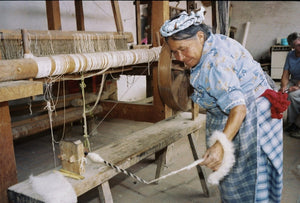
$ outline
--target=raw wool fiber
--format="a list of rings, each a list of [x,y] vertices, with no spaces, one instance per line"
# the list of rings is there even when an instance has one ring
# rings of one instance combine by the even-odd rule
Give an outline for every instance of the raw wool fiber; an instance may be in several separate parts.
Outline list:
[[[210,136],[208,142],[209,146],[211,146],[217,141],[219,141],[221,144],[223,148],[224,152],[223,159],[221,165],[218,170],[212,173],[208,178],[208,182],[213,185],[217,185],[230,171],[235,162],[234,151],[234,146],[232,142],[227,139],[226,135],[222,132],[218,131],[214,131],[211,137]]]
[[[31,175],[29,179],[30,182],[34,191],[42,197],[44,202],[47,203],[76,203],[77,201],[77,196],[75,192],[70,183],[66,180],[64,176],[58,172],[54,172],[50,174],[43,176],[35,176],[35,177]]]

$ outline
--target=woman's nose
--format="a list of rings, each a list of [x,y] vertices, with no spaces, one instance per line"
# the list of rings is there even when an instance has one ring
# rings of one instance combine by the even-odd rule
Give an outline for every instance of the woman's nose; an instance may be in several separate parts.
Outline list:
[[[176,60],[181,61],[183,61],[184,57],[184,56],[181,52],[177,52],[175,55]]]

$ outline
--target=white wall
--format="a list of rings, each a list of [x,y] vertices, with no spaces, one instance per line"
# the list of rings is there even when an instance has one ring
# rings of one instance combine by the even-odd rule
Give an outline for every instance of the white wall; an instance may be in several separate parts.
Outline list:
[[[47,22],[46,7],[45,1],[0,1],[0,29],[17,29],[40,30],[47,30],[48,28]],[[116,31],[116,28],[114,18],[110,1],[83,1],[83,8],[85,24],[85,31]],[[62,31],[76,31],[76,22],[74,1],[59,1],[60,8]],[[125,32],[132,32],[135,40],[136,27],[135,12],[135,7],[132,1],[119,1],[120,11]]]
[[[269,55],[269,51],[271,46],[275,44],[277,38],[285,38],[291,33],[296,31],[300,32],[300,1],[230,1],[233,6],[231,21],[231,25],[237,28],[236,39],[240,42],[242,42],[246,21],[250,21],[250,27],[246,43],[246,47],[250,52],[253,55],[254,59],[258,60],[262,57]]]

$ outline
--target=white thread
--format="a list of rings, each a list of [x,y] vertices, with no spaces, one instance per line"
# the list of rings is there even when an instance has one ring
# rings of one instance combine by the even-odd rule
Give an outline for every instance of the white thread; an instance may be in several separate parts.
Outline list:
[[[210,174],[208,178],[208,183],[215,185],[227,175],[234,164],[235,163],[234,152],[234,147],[232,143],[227,138],[225,134],[219,131],[215,131],[211,137],[209,139],[209,145],[212,146],[216,141],[220,142],[223,148],[224,152],[224,156],[220,168],[216,171]],[[147,181],[123,169],[120,169],[119,167],[112,164],[106,161],[99,155],[95,153],[88,153],[87,157],[91,159],[93,162],[98,163],[103,163],[113,168],[117,168],[119,172],[122,172],[132,177],[141,182],[146,184],[150,184],[156,182],[160,180],[176,174],[182,171],[191,169],[199,164],[204,161],[204,159],[200,159],[195,161],[187,166],[184,167],[180,169],[169,173],[163,176],[156,179],[150,180],[152,181]]]
[[[48,57],[37,57],[32,59],[37,63],[38,68],[38,72],[36,76],[36,78],[41,78],[50,76],[51,71],[51,67],[52,63],[50,58]]]
[[[100,163],[105,164],[113,168],[117,169],[117,171],[122,172],[127,175],[143,183],[147,184],[151,184],[160,180],[164,179],[168,177],[179,173],[185,170],[189,170],[194,167],[201,163],[205,159],[199,159],[190,164],[189,165],[175,171],[173,171],[165,175],[158,178],[154,179],[150,181],[147,181],[125,170],[120,168],[117,166],[110,163],[106,161],[99,155],[95,153],[88,153],[87,157],[92,161],[95,163]]]
[[[52,68],[52,59],[53,61],[54,70],[51,76],[58,75],[64,74],[68,72],[70,68],[70,62],[74,60],[75,67],[73,72],[77,71],[87,71],[117,67],[136,64],[149,62],[158,60],[161,47],[156,47],[149,50],[147,49],[136,50],[122,51],[92,53],[82,54],[60,55],[53,56],[47,57],[37,57],[31,58],[36,62],[38,66],[38,73],[36,77],[39,78],[46,77],[50,76]]]

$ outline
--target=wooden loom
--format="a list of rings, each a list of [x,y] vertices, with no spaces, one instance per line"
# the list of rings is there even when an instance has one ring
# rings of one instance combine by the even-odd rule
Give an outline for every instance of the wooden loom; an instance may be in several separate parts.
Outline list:
[[[36,40],[44,40],[51,36],[51,41],[56,40],[68,40],[71,42],[78,41],[82,41],[82,37],[78,37],[80,34],[99,43],[100,35],[104,40],[119,39],[123,37],[118,33],[102,33],[76,32],[74,38],[74,33],[68,33],[57,31],[54,32],[56,37],[50,35],[51,31],[42,32],[43,37],[38,37],[33,31],[21,32],[21,35],[18,34],[17,40],[21,40],[25,46],[23,49],[23,56],[21,51],[21,57],[28,54],[29,58],[13,59],[0,61],[0,69],[3,73],[0,77],[0,82],[5,85],[7,95],[12,95],[8,92],[16,91],[14,95],[20,95],[20,98],[36,95],[41,93],[42,84],[48,76],[53,76],[62,75],[70,77],[78,76],[78,72],[91,73],[95,73],[101,70],[106,70],[105,73],[113,72],[129,74],[140,74],[145,67],[148,66],[149,61],[153,62],[150,68],[151,73],[149,77],[151,82],[153,98],[153,104],[143,104],[119,103],[115,106],[116,102],[112,101],[102,101],[100,110],[96,113],[100,115],[106,115],[113,106],[115,110],[109,114],[109,117],[130,119],[131,120],[156,122],[172,115],[170,107],[163,105],[166,103],[176,110],[186,110],[188,101],[184,100],[184,103],[178,104],[178,99],[173,101],[174,96],[172,91],[168,90],[172,84],[174,79],[168,80],[167,86],[162,85],[163,77],[158,78],[162,69],[158,70],[158,64],[154,61],[157,61],[160,52],[160,48],[156,48],[147,50],[126,50],[118,51],[114,49],[112,51],[108,50],[104,52],[90,53],[81,53],[84,49],[74,46],[69,49],[73,50],[77,53],[56,55],[51,54],[52,50],[46,51],[46,57],[42,52],[34,53],[32,48],[33,44],[31,38],[31,43],[25,42],[28,36]],[[147,155],[154,152],[159,154],[161,158],[160,165],[166,152],[166,147],[177,140],[181,137],[197,130],[194,126],[197,122],[191,123],[192,130],[185,132],[174,138],[167,136],[162,139],[167,139],[149,151],[139,152],[143,154],[139,159],[134,158],[130,163],[122,162],[124,166],[128,167]],[[25,95],[20,94],[25,90],[38,86],[38,90],[33,93],[29,93]],[[167,91],[169,96],[161,98],[165,101],[161,100],[159,92]],[[100,184],[102,188],[107,187],[107,182],[99,177],[101,180]],[[123,58],[116,63],[103,63],[103,61],[111,62],[115,59]],[[202,180],[203,191],[208,195],[208,190]],[[23,89],[15,84],[20,82],[27,83],[27,86],[22,85]],[[157,168],[156,176],[160,176],[161,167]],[[165,61],[160,61],[160,64],[170,63],[170,58]],[[203,174],[200,167],[200,173],[198,167],[199,177],[203,179]],[[82,194],[83,190],[76,187],[77,189],[77,194]],[[127,40],[132,38],[126,34],[122,36]],[[34,55],[39,57],[30,57],[30,51]],[[11,98],[7,97],[7,99],[19,99],[15,96]],[[47,126],[39,129],[46,129],[50,127]],[[92,46],[95,51],[98,46]],[[79,107],[75,112],[81,112]],[[81,113],[78,113],[78,117],[81,118]],[[188,121],[184,120],[180,122],[186,123]],[[179,95],[175,92],[177,99]],[[119,67],[124,65],[124,69]],[[70,123],[75,120],[69,120]],[[109,177],[113,177],[112,173]],[[97,60],[101,58],[104,60]]]

